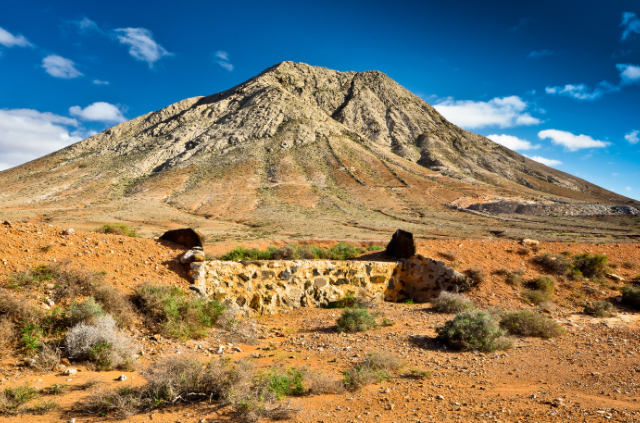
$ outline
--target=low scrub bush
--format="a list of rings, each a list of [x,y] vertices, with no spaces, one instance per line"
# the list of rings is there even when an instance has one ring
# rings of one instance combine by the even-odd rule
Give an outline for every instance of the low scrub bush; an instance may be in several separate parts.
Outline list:
[[[486,280],[486,272],[481,268],[477,267],[473,267],[468,269],[464,272],[466,276],[470,278],[473,282],[474,285],[478,285]]]
[[[543,306],[551,301],[552,298],[549,292],[538,290],[529,290],[531,289],[522,291],[523,297],[530,303],[534,305]]]
[[[550,295],[555,291],[555,281],[552,277],[546,276],[538,276],[529,281],[528,285],[531,289],[541,291],[546,293]]]
[[[41,399],[30,407],[29,406],[28,413],[33,414],[43,415],[60,408],[59,404],[53,399],[47,400]]]
[[[622,291],[622,303],[636,309],[640,310],[640,287],[634,286],[625,286]]]
[[[584,309],[584,313],[598,317],[612,317],[616,316],[615,307],[610,302],[604,301],[596,301],[589,303],[585,304]]]
[[[375,352],[369,354],[365,361],[359,364],[352,369],[343,372],[343,383],[346,389],[353,391],[362,389],[366,385],[379,382],[390,379],[392,372],[397,372],[404,364],[401,360],[389,353],[384,352]]]
[[[126,370],[132,369],[137,357],[137,347],[131,342],[129,338],[118,330],[116,322],[110,315],[107,314],[96,318],[93,324],[79,323],[68,331],[65,338],[65,347],[70,358],[89,361],[93,363],[101,370],[121,369]]]
[[[34,288],[39,288],[46,282],[52,281],[56,275],[55,269],[53,266],[45,265],[38,265],[27,272],[15,274],[10,277],[10,286],[17,288],[27,287]]]
[[[0,391],[0,414],[16,414],[24,411],[26,404],[37,397],[37,389],[30,387],[28,384],[23,386],[18,386],[10,388],[6,388]]]
[[[352,259],[367,252],[383,250],[383,247],[374,245],[364,248],[358,248],[351,244],[342,242],[330,248],[326,248],[314,246],[307,246],[289,245],[279,248],[271,247],[266,250],[250,249],[239,247],[221,256],[220,260],[228,261],[251,260],[288,260],[311,259],[334,260],[347,260]]]
[[[441,257],[447,260],[451,261],[455,261],[458,257],[458,253],[452,250],[448,250],[450,251],[440,252],[438,253]]]
[[[625,261],[622,265],[625,269],[632,270],[636,268],[636,266],[635,262],[631,261]]]
[[[123,224],[106,224],[101,227],[94,230],[97,233],[118,235],[132,237],[138,237],[137,233],[128,226]]]
[[[345,309],[336,322],[338,332],[361,332],[376,328],[378,324],[375,318],[368,310],[360,308],[355,308],[351,309]]]
[[[490,313],[483,311],[467,310],[457,314],[453,320],[447,321],[443,327],[437,327],[438,339],[448,345],[460,350],[477,350],[489,352],[510,347],[511,345],[510,341],[504,337],[505,333],[501,328],[496,316]]]
[[[588,253],[584,253],[573,257],[573,267],[581,272],[584,276],[589,278],[598,277],[603,277],[607,269],[607,265],[608,259],[606,255],[596,254],[592,255]]]
[[[550,272],[560,275],[564,275],[571,267],[571,262],[567,259],[565,255],[554,255],[547,253],[536,256],[533,260],[534,262],[541,265]]]
[[[146,284],[136,289],[137,300],[141,309],[151,324],[157,324],[161,332],[168,336],[185,340],[202,338],[207,335],[209,328],[215,326],[224,308],[218,301],[189,296],[182,290],[176,287],[160,285],[150,285]]]
[[[31,355],[36,353],[41,347],[41,341],[44,334],[42,328],[36,324],[28,324],[20,329],[22,346],[26,354]]]
[[[12,346],[14,345],[17,332],[17,330],[13,322],[5,317],[0,317],[0,360],[4,358],[5,354],[9,352]]]
[[[305,375],[305,386],[307,386],[310,394],[318,395],[329,394],[337,394],[342,393],[345,389],[344,383],[340,380],[338,380],[323,372],[315,373],[317,372],[308,371]]]
[[[540,313],[527,310],[522,311],[501,313],[500,321],[500,326],[504,329],[511,335],[516,335],[530,337],[552,338],[562,335],[564,331],[561,326],[552,319],[545,315]]]
[[[68,323],[72,326],[82,322],[92,323],[99,317],[105,314],[101,304],[95,302],[94,297],[90,297],[80,303],[74,301],[68,309]]]
[[[300,396],[306,393],[307,389],[304,385],[306,369],[300,369],[294,367],[286,369],[279,369],[273,368],[268,371],[258,375],[258,384],[266,387],[267,390],[273,394],[276,398],[280,400],[290,396]]]
[[[122,326],[128,327],[135,323],[137,319],[137,315],[134,307],[129,299],[114,287],[105,283],[94,283],[91,287],[91,295],[101,306],[104,312],[111,314]]]
[[[61,361],[62,356],[62,352],[57,346],[51,345],[47,343],[43,343],[41,347],[34,357],[34,365],[38,370],[47,372],[54,371]]]
[[[467,297],[460,294],[442,291],[437,298],[433,299],[432,303],[435,309],[438,311],[446,313],[458,313],[465,310],[469,310],[475,308],[474,303]]]

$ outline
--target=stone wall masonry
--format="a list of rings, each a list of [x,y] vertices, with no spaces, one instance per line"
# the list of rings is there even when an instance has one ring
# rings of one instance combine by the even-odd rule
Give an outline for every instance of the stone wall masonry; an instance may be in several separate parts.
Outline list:
[[[216,300],[247,315],[256,314],[273,314],[280,310],[302,307],[323,307],[349,296],[355,296],[372,302],[413,300],[417,302],[424,302],[437,296],[443,290],[457,292],[467,289],[472,284],[469,279],[440,261],[418,255],[406,260],[386,262],[349,260],[341,261],[311,260],[301,260],[229,261],[189,261],[194,259],[199,260],[201,256],[188,251],[184,257],[193,279],[192,289],[202,295]]]

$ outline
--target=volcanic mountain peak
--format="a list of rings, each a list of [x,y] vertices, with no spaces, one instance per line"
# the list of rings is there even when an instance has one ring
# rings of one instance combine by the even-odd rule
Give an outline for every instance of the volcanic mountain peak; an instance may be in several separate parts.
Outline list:
[[[144,221],[158,222],[157,212],[189,211],[190,215],[235,220],[307,221],[313,214],[343,222],[358,216],[391,216],[404,210],[419,217],[431,210],[449,211],[447,207],[496,198],[525,198],[531,200],[569,200],[623,202],[629,200],[580,179],[528,159],[484,137],[461,129],[444,119],[434,108],[379,71],[343,72],[292,62],[282,62],[232,89],[208,96],[191,98],[125,122],[67,148],[24,165],[0,173],[0,200],[5,207],[56,210],[81,206],[122,209],[132,200],[145,199],[145,206],[129,211],[134,215],[144,212]],[[110,211],[104,219],[115,217]]]

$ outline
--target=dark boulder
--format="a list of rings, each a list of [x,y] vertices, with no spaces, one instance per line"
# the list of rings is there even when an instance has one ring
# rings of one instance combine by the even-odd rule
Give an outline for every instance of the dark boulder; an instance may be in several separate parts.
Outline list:
[[[191,228],[185,228],[181,229],[172,230],[165,232],[159,239],[159,240],[172,242],[183,246],[187,248],[192,249],[197,247],[204,248],[204,235]]]
[[[408,259],[416,254],[416,249],[414,241],[413,234],[404,230],[398,229],[394,234],[390,242],[386,248],[385,254],[390,257],[401,258]]]

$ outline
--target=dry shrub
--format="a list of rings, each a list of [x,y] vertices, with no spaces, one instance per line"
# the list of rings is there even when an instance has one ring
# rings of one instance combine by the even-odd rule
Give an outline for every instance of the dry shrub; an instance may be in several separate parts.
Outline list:
[[[625,261],[622,266],[626,269],[631,270],[635,269],[636,265],[633,261]]]
[[[438,336],[437,338],[446,344],[460,350],[478,350],[488,352],[494,351],[498,349],[505,349],[511,347],[511,342],[504,337],[505,333],[501,328],[495,314],[490,312],[471,310],[467,310],[457,314],[454,319],[446,322],[444,326],[436,329]]]
[[[98,283],[92,286],[91,291],[92,296],[101,304],[104,311],[113,315],[120,324],[125,327],[129,327],[137,321],[137,315],[133,305],[126,296],[121,293],[114,287],[105,283]]]
[[[390,372],[397,372],[404,364],[401,360],[389,353],[374,352],[369,354],[366,360],[350,370],[343,372],[343,383],[346,389],[352,391],[360,390],[366,385],[383,381],[391,378]]]
[[[557,255],[552,255],[548,253],[545,253],[537,256],[533,259],[534,262],[541,265],[549,271],[559,275],[563,275],[567,273],[571,267],[571,263],[565,256],[561,254]]]
[[[143,410],[144,401],[139,391],[128,386],[124,386],[113,390],[103,390],[94,393],[84,401],[84,411],[91,413],[98,413],[102,415],[109,413],[113,413],[116,418],[123,419],[131,416]]]
[[[68,309],[68,323],[72,326],[82,322],[88,323],[92,323],[99,317],[105,314],[102,306],[98,303],[96,303],[94,297],[88,297],[85,301],[78,303],[74,301]]]
[[[51,344],[44,343],[41,348],[36,354],[33,358],[35,359],[34,365],[38,370],[47,372],[55,370],[60,363],[62,355],[62,351],[58,347],[50,345]]]
[[[0,391],[0,415],[4,414],[7,415],[22,413],[26,408],[26,404],[33,399],[37,397],[37,389],[33,388],[26,384],[27,385],[5,388]]]
[[[460,294],[442,291],[437,298],[433,299],[432,303],[435,309],[438,311],[446,313],[457,313],[465,310],[469,310],[475,308],[475,304],[467,297]]]
[[[136,353],[138,348],[131,342],[129,338],[118,330],[116,322],[109,314],[95,318],[94,324],[81,323],[71,328],[66,334],[65,343],[69,357],[73,359],[87,360],[95,363],[100,370],[122,369],[131,369],[137,357]]]
[[[344,309],[341,315],[336,322],[338,332],[363,332],[375,328],[379,326],[374,316],[365,309],[357,308],[352,309]]]
[[[381,370],[387,372],[397,372],[404,366],[404,362],[399,358],[392,354],[388,352],[375,352],[367,354],[368,356],[363,363],[363,365],[369,368],[376,370]]]
[[[622,291],[622,303],[631,307],[637,310],[640,310],[640,287],[634,286],[625,286]]]
[[[598,317],[616,317],[615,307],[610,302],[604,301],[593,301],[595,302],[585,304],[584,313]]]
[[[551,295],[555,290],[555,281],[552,277],[546,276],[537,276],[530,281],[527,285],[534,290],[542,291]]]
[[[15,340],[17,335],[17,331],[15,326],[7,317],[2,317],[0,320],[0,359],[4,358],[5,354],[7,354],[10,350],[15,344]]]
[[[528,247],[522,247],[516,252],[520,255],[526,255],[530,254],[532,250]]]
[[[500,326],[510,334],[531,337],[535,337],[550,338],[562,335],[565,332],[560,325],[546,315],[536,312],[525,310],[517,312],[506,312],[501,315]]]
[[[544,306],[551,301],[551,296],[548,292],[537,290],[524,290],[522,294],[525,299],[533,305]]]
[[[329,394],[338,394],[344,392],[345,388],[341,380],[337,380],[323,372],[316,373],[310,371],[305,374],[305,382],[310,394],[318,395]]]
[[[235,344],[257,345],[259,342],[258,337],[259,335],[257,330],[254,325],[244,320],[237,319],[234,314],[234,311],[230,309],[225,309],[220,316],[218,320],[219,327],[226,332],[225,337],[225,341]]]
[[[440,256],[447,260],[451,261],[455,261],[458,257],[458,253],[452,250],[448,250],[450,251],[440,252],[438,253]]]
[[[24,301],[18,301],[10,295],[8,291],[1,289],[0,292],[0,318],[4,318],[10,321],[17,323],[19,322],[20,325],[35,324],[39,323],[42,317],[41,313],[30,306]]]
[[[608,256],[597,253],[593,255],[585,253],[579,255],[574,256],[573,263],[573,267],[581,272],[584,276],[589,278],[596,277],[603,277],[607,269]]]
[[[482,268],[478,267],[473,267],[468,269],[464,272],[466,276],[470,278],[473,282],[473,285],[478,285],[485,281],[486,277],[486,273]]]

